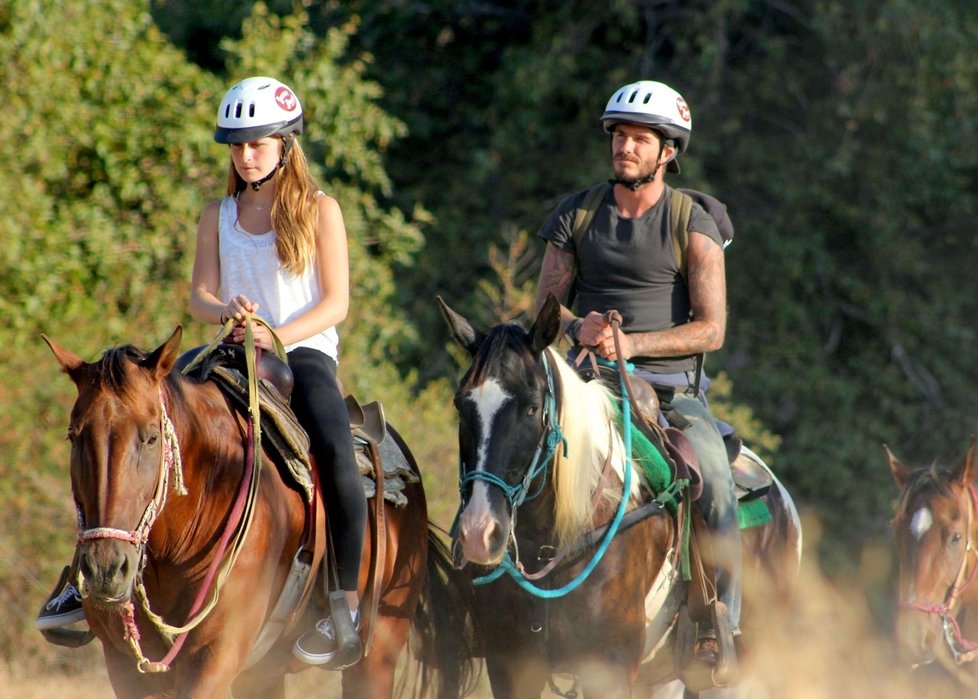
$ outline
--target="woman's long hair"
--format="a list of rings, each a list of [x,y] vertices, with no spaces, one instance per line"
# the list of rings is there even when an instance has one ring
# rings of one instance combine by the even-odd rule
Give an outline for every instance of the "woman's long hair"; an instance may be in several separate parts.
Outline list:
[[[275,174],[276,192],[271,211],[272,227],[276,234],[276,251],[282,266],[296,276],[301,276],[315,262],[318,213],[316,202],[319,186],[310,173],[306,159],[298,140],[294,138],[284,163]],[[227,194],[236,197],[248,184],[238,175],[232,160],[229,166]],[[285,147],[284,138],[281,146]]]

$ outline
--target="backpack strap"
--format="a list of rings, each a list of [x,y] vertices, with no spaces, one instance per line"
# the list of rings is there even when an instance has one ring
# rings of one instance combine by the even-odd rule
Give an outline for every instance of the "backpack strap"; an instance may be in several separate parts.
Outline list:
[[[682,276],[685,280],[687,276],[686,250],[688,243],[688,229],[691,217],[693,200],[690,196],[678,189],[670,188],[671,192],[670,211],[670,230],[676,262]]]
[[[610,183],[606,181],[589,188],[586,193],[580,206],[576,211],[572,233],[576,253],[580,240],[592,221],[597,209],[603,201],[611,187]]]
[[[686,254],[688,243],[688,228],[690,223],[693,200],[689,195],[678,189],[671,188],[670,229],[676,262],[682,276],[686,281],[688,272]],[[695,370],[693,382],[690,388],[693,396],[698,398],[705,359],[705,353],[699,353],[695,358]]]

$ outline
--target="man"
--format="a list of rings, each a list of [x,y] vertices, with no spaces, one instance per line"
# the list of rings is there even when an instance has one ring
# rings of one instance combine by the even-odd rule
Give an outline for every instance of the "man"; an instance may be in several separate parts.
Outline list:
[[[703,493],[698,503],[712,535],[719,601],[727,606],[732,635],[739,633],[740,587],[740,548],[734,487],[724,444],[703,400],[690,386],[698,386],[697,356],[722,347],[726,324],[725,272],[722,239],[714,219],[695,202],[689,218],[684,270],[674,251],[670,212],[676,194],[665,184],[665,172],[679,172],[677,157],[688,148],[692,124],[690,110],[678,92],[660,82],[640,81],[622,87],[612,95],[600,120],[610,137],[614,177],[584,230],[574,233],[589,190],[564,198],[537,234],[547,241],[536,297],[538,310],[549,292],[562,302],[562,327],[578,351],[582,345],[610,362],[618,360],[611,326],[604,318],[605,311],[616,310],[622,315],[621,354],[635,366],[635,375],[652,383],[691,424],[684,432],[695,447],[704,482]],[[694,657],[712,666],[720,659],[720,646],[709,632],[698,640]]]

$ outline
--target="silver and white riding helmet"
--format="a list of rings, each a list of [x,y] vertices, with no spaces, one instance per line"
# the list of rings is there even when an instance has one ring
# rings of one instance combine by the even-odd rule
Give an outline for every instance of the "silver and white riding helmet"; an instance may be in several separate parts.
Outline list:
[[[303,111],[299,100],[292,89],[275,78],[256,76],[244,79],[230,88],[225,95],[218,109],[216,129],[214,135],[215,142],[226,144],[240,144],[271,136],[300,135],[303,130]]]
[[[618,89],[610,98],[601,117],[601,121],[605,132],[611,133],[615,125],[621,123],[630,123],[650,126],[672,142],[678,150],[676,157],[668,163],[667,169],[672,172],[679,172],[679,167],[676,158],[688,148],[692,127],[691,112],[683,97],[675,90],[661,82],[644,80],[628,84]]]

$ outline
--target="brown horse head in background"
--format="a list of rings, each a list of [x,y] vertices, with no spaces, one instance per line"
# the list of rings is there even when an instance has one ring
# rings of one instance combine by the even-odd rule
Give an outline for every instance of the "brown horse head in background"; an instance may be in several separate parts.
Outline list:
[[[978,440],[973,436],[967,453],[952,470],[935,465],[912,471],[884,445],[894,479],[901,492],[892,523],[899,559],[899,591],[897,637],[902,655],[913,667],[937,661],[962,679],[978,679],[978,579],[978,489]]]

